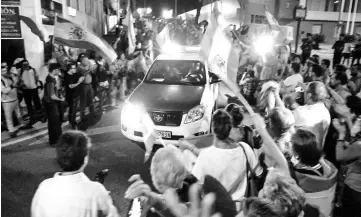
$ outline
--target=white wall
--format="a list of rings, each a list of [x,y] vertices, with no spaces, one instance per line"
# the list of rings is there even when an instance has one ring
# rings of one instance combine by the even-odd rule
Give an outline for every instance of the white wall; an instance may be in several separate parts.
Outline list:
[[[332,21],[338,21],[339,13],[340,12],[333,12],[315,11],[308,11],[307,13],[306,20],[313,20]],[[348,13],[344,12],[342,17],[341,19],[346,22],[347,21]],[[356,16],[356,22],[361,22],[361,13],[357,13]],[[352,19],[352,16],[351,17]]]

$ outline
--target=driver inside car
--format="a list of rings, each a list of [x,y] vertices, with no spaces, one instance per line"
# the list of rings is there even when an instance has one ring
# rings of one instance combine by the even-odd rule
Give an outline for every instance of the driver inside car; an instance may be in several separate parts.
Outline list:
[[[194,62],[192,65],[192,66],[188,73],[185,77],[187,79],[191,82],[200,82],[204,80],[205,79],[201,72],[202,72],[201,66],[199,62]]]

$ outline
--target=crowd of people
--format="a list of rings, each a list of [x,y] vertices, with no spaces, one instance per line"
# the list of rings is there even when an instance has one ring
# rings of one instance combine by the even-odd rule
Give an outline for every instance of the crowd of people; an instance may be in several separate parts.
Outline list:
[[[7,122],[2,126],[9,131],[11,137],[16,137],[19,130],[31,128],[37,121],[48,122],[49,130],[49,141],[53,146],[61,134],[61,124],[68,121],[72,129],[77,129],[79,123],[84,123],[86,107],[91,115],[95,114],[95,105],[99,106],[97,114],[102,113],[106,105],[116,106],[118,102],[124,100],[127,95],[131,93],[144,76],[148,70],[153,61],[153,50],[151,46],[150,31],[137,34],[137,45],[135,51],[129,54],[123,30],[113,45],[118,54],[118,59],[114,62],[109,64],[100,56],[93,51],[66,47],[62,45],[54,45],[54,51],[51,58],[45,67],[47,76],[44,81],[40,77],[40,73],[35,70],[26,59],[18,57],[10,67],[7,62],[2,62],[2,109],[3,119]],[[24,116],[20,105],[24,99],[28,114]],[[76,121],[76,115],[79,110],[80,116],[80,121]],[[68,112],[67,121],[65,116],[67,108]],[[27,116],[29,121],[22,120]]]
[[[145,183],[138,173],[129,179],[130,185],[125,194],[125,198],[131,200],[141,198],[142,212],[148,211],[147,216],[225,216],[272,216],[295,217],[332,216],[335,210],[341,210],[341,217],[361,217],[361,64],[342,65],[334,59],[333,68],[329,59],[321,59],[316,55],[311,55],[312,47],[305,41],[302,55],[291,54],[288,45],[280,44],[271,52],[262,57],[252,52],[252,46],[243,46],[237,82],[243,95],[258,114],[246,110],[239,99],[231,97],[227,106],[214,112],[212,122],[212,140],[208,148],[200,149],[187,140],[178,141],[179,148],[168,145],[156,151],[151,160],[150,171],[153,183]],[[119,216],[109,193],[101,184],[91,181],[83,172],[88,162],[91,143],[88,136],[80,131],[61,132],[61,124],[64,120],[64,100],[69,108],[69,121],[73,129],[77,128],[76,115],[78,102],[80,106],[80,118],[84,120],[86,107],[92,115],[95,111],[93,101],[99,101],[99,112],[105,103],[114,104],[117,91],[122,98],[136,86],[152,63],[155,50],[152,44],[152,31],[139,28],[137,32],[137,47],[134,53],[128,55],[125,32],[120,32],[120,37],[113,45],[120,58],[113,64],[107,65],[102,58],[92,53],[82,52],[78,55],[59,46],[49,64],[49,72],[44,85],[40,83],[36,72],[25,59],[13,65],[20,73],[11,73],[6,63],[2,63],[2,103],[9,131],[16,132],[12,116],[14,111],[20,127],[22,124],[18,96],[20,90],[27,105],[31,126],[36,112],[43,111],[48,122],[50,144],[56,144],[57,160],[63,171],[42,182],[34,196],[31,211],[32,216],[82,216],[85,212],[94,217],[100,211],[106,216]],[[191,168],[186,167],[185,151],[197,158]],[[42,85],[44,89],[43,106],[40,102],[38,90]]]

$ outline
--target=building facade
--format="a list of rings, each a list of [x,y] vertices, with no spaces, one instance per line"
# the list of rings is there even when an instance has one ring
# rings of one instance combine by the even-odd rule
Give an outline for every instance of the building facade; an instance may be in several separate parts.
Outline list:
[[[264,6],[266,6],[268,10],[278,21],[281,26],[292,26],[294,31],[293,35],[296,36],[297,32],[297,23],[294,19],[294,10],[296,6],[303,5],[307,7],[307,16],[301,23],[300,28],[300,32],[303,31],[307,33],[319,34],[323,34],[326,36],[325,43],[333,43],[337,38],[337,31],[340,17],[342,32],[346,33],[347,22],[349,19],[349,26],[347,34],[361,34],[361,2],[358,0],[279,0],[220,0],[223,10],[221,11],[223,15],[237,25],[241,22],[248,24],[254,23],[257,24],[267,24]],[[214,0],[204,0],[202,4],[206,5],[202,8],[200,19],[207,19],[209,13],[211,10],[210,5]],[[354,10],[356,11],[354,24],[352,23]],[[196,11],[194,10],[187,13],[195,15]],[[341,13],[341,6],[344,1],[344,6]],[[350,17],[349,15],[349,11],[351,11]]]
[[[106,30],[105,26],[105,21],[106,17],[104,11],[103,0],[1,0],[2,7],[6,6],[13,7],[19,7],[20,11],[20,15],[26,16],[34,20],[38,25],[42,26],[50,36],[53,35],[54,29],[54,24],[55,16],[60,16],[82,26],[83,26],[91,30],[100,36],[102,36]],[[22,22],[20,22],[21,33],[21,37],[16,39],[2,39],[2,61],[6,61],[10,66],[17,57],[25,57],[36,70],[40,70],[49,58],[45,52],[47,45],[42,41]]]

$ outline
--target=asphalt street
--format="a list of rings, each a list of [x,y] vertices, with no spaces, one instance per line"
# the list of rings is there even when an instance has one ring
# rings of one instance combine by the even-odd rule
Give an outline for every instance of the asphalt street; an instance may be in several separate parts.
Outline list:
[[[55,172],[59,171],[56,159],[55,149],[49,146],[46,134],[37,133],[36,136],[26,135],[21,138],[17,138],[12,142],[7,142],[6,146],[2,145],[1,156],[2,170],[1,172],[2,210],[1,216],[25,217],[30,215],[31,200],[39,184],[45,179],[52,177]],[[127,140],[120,132],[120,108],[116,108],[111,111],[106,112],[98,123],[86,130],[92,140],[92,146],[89,164],[84,172],[93,180],[95,174],[103,169],[109,169],[109,174],[105,180],[104,184],[107,190],[109,190],[117,208],[122,216],[126,216],[126,211],[130,201],[123,200],[125,191],[128,186],[128,180],[130,176],[137,173],[146,174],[149,169],[149,164],[143,164],[144,155],[144,151],[137,145]],[[148,183],[150,180],[149,176],[143,175],[144,178]]]

